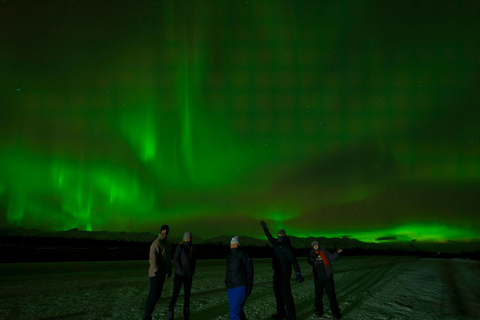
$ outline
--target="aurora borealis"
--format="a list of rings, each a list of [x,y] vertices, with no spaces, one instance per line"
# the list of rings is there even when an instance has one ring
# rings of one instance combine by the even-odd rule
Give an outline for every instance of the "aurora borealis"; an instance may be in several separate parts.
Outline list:
[[[334,236],[345,235],[368,241],[383,237],[440,241],[480,239],[480,157],[479,102],[480,56],[480,3],[476,1],[7,1],[0,2],[0,225],[55,230],[157,231],[164,222],[169,224],[173,233],[183,234],[187,229],[206,238],[228,233],[262,237],[259,220],[266,220],[273,229],[285,228],[289,234]]]

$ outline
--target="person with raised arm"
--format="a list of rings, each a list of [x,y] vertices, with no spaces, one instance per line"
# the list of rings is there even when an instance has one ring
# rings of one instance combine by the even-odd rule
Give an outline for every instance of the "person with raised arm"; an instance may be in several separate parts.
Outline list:
[[[336,298],[333,275],[333,268],[331,262],[338,260],[339,256],[342,251],[339,247],[333,254],[319,245],[318,241],[313,241],[311,245],[312,247],[308,257],[308,263],[313,266],[315,294],[315,299],[314,303],[316,315],[322,317],[323,315],[323,293],[325,291],[329,299],[332,316],[336,319],[340,319],[342,316]]]
[[[262,228],[269,241],[273,245],[274,253],[272,262],[272,266],[274,270],[273,281],[273,287],[276,303],[277,313],[271,316],[274,319],[281,319],[296,320],[296,315],[295,304],[291,290],[290,279],[292,272],[292,265],[295,272],[297,282],[302,283],[304,280],[296,258],[293,251],[290,240],[283,229],[279,230],[277,234],[277,238],[275,238],[270,234],[265,221],[261,221]]]

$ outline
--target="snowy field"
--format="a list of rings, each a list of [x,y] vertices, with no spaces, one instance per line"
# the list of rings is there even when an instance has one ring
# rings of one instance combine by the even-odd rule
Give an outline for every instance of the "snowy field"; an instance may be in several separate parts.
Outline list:
[[[480,319],[480,261],[427,259],[393,256],[373,257],[342,257],[334,263],[337,298],[345,319]],[[123,261],[119,262],[85,262],[0,264],[0,319],[123,319],[127,320],[141,319],[149,284],[147,276],[148,261]],[[200,260],[194,278],[191,301],[192,320],[228,319],[228,302],[224,284],[225,260]],[[254,259],[255,275],[253,292],[246,303],[245,310],[248,319],[269,319],[276,309],[272,289],[272,272],[270,259]],[[313,312],[313,278],[310,266],[306,263],[306,259],[299,258],[300,265],[306,282],[296,284],[292,276],[292,289],[296,305],[298,319],[317,319]],[[167,307],[173,286],[173,277],[166,281],[164,292],[154,313],[154,319],[165,319]],[[183,292],[177,303],[176,311],[177,319],[182,319]],[[325,295],[324,301],[327,308],[328,300]],[[330,310],[326,309],[326,316],[330,315]]]

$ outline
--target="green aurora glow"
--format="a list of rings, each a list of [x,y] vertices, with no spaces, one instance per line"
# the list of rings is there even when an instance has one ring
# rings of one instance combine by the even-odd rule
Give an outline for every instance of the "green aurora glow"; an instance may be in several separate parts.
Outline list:
[[[215,1],[77,1],[41,1],[5,1],[0,4],[0,79],[0,227],[17,226],[50,230],[70,229],[157,232],[161,224],[168,223],[175,235],[188,230],[206,237],[229,233],[262,237],[259,221],[265,218],[273,229],[285,228],[290,235],[347,236],[369,241],[384,237],[426,241],[471,240],[480,238],[479,200],[480,196],[479,99],[480,43],[475,35],[480,31],[480,4],[475,1],[269,1],[247,2]]]

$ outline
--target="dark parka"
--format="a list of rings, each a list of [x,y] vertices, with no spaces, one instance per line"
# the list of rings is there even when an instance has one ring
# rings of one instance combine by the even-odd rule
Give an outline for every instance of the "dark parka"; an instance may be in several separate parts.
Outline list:
[[[194,251],[191,245],[189,249],[183,241],[176,248],[174,257],[174,261],[176,268],[176,274],[187,277],[192,277],[195,273],[196,261]]]
[[[273,237],[265,226],[263,229],[267,237],[270,242],[274,247],[274,255],[272,261],[272,266],[274,270],[279,271],[288,276],[291,275],[292,269],[292,264],[297,275],[301,272],[296,258],[293,251],[290,240],[287,236],[283,237],[286,238],[281,242],[274,238]]]
[[[253,276],[254,272],[253,268],[253,264],[250,258],[246,252],[243,248],[232,248],[227,258],[227,267],[225,283],[227,288],[231,289],[244,286],[246,287],[247,295],[251,293],[253,286]]]

